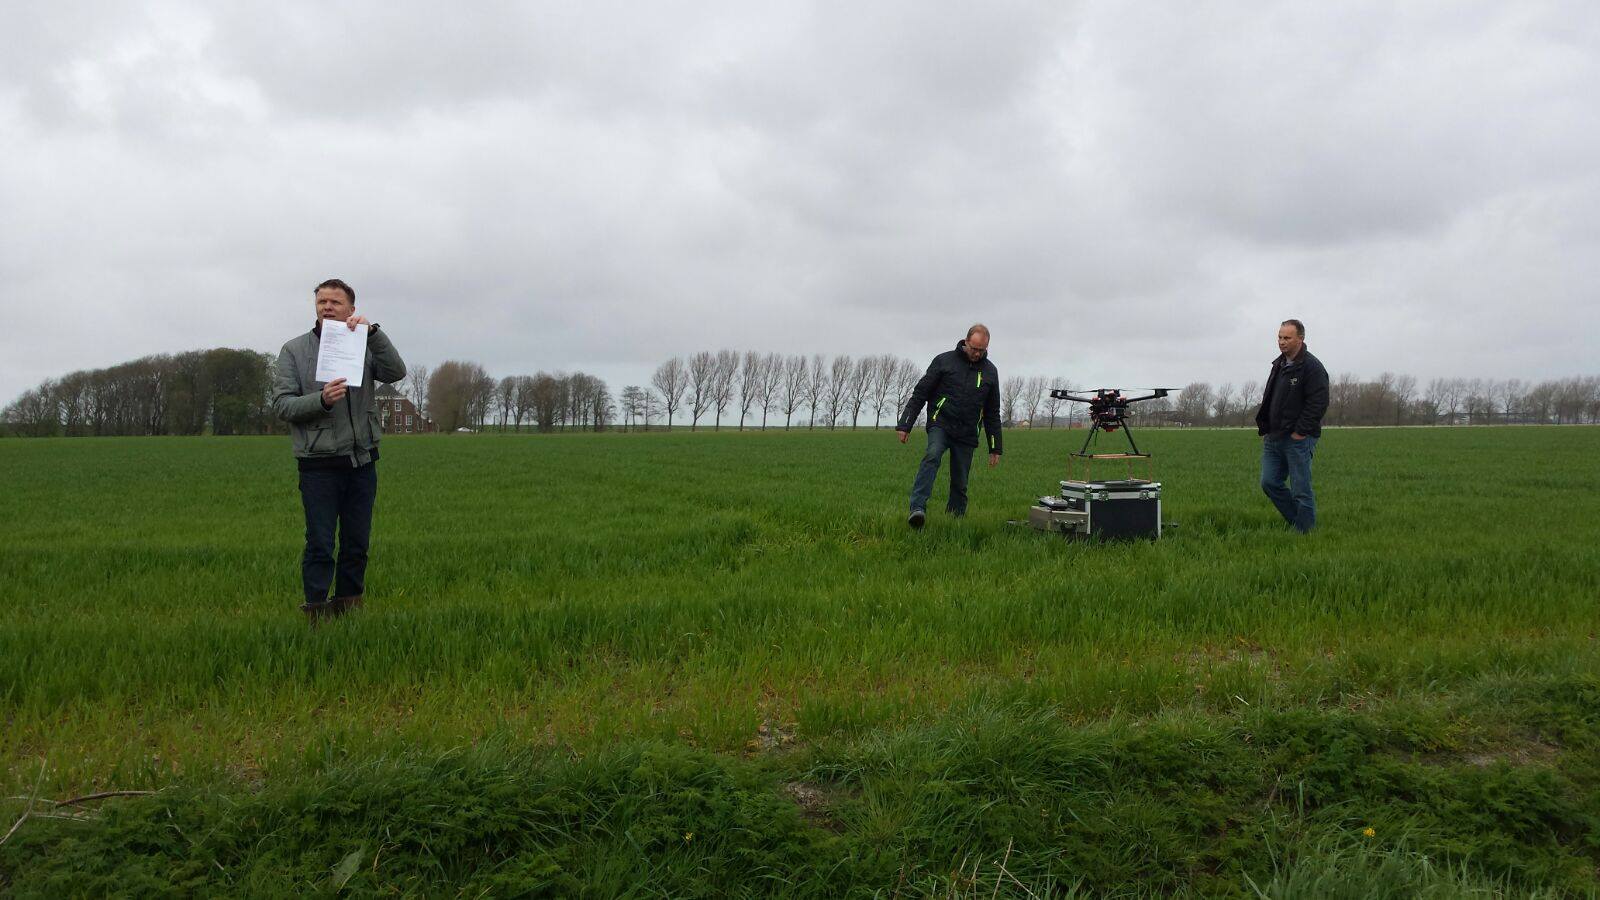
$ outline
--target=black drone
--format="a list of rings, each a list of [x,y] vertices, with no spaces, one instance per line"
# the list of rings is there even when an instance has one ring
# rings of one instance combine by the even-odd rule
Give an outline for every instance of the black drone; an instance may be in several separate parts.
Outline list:
[[[1052,398],[1089,404],[1088,416],[1092,425],[1083,447],[1076,456],[1089,456],[1088,449],[1098,431],[1114,432],[1121,429],[1127,438],[1132,452],[1126,456],[1149,457],[1146,453],[1141,453],[1134,442],[1127,419],[1130,404],[1165,397],[1178,388],[1152,388],[1149,393],[1137,396],[1130,396],[1115,388],[1103,388],[1092,391],[1078,391],[1066,389],[1052,389],[1051,394]]]

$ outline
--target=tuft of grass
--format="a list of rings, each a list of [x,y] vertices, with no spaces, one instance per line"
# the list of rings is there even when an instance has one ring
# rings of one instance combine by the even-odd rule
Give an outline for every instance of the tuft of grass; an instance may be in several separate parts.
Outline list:
[[[443,754],[394,748],[374,756],[344,754],[331,747],[264,781],[180,779],[154,796],[129,798],[86,820],[40,819],[0,849],[0,869],[19,896],[111,893],[434,892],[619,895],[867,896],[896,891],[938,895],[1068,895],[1344,896],[1381,886],[1380,896],[1420,892],[1593,893],[1600,805],[1594,725],[1570,732],[1554,761],[1484,764],[1474,755],[1508,728],[1526,728],[1548,717],[1580,721],[1589,711],[1578,698],[1595,683],[1531,677],[1526,687],[1540,702],[1508,711],[1484,691],[1442,709],[1436,701],[1383,701],[1360,709],[1249,709],[1225,716],[1188,712],[1076,725],[1050,709],[971,701],[922,723],[770,753],[731,755],[663,741],[628,741],[579,756],[520,745],[503,734]]]
[[[1305,849],[1294,861],[1280,864],[1275,860],[1271,879],[1261,884],[1246,876],[1253,895],[1264,900],[1296,900],[1301,897],[1322,900],[1454,900],[1461,897],[1494,900],[1511,895],[1535,899],[1567,896],[1566,892],[1551,888],[1522,889],[1511,878],[1487,876],[1465,861],[1441,864],[1424,853],[1410,849],[1404,839],[1385,845],[1327,840]]]

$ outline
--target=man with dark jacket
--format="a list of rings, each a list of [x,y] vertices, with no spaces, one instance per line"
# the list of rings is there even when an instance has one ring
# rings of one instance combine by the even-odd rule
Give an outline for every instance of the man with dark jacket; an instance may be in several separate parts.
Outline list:
[[[273,406],[279,418],[289,423],[306,521],[306,542],[301,563],[305,602],[301,608],[312,623],[362,605],[372,515],[377,489],[376,465],[381,428],[375,399],[378,382],[396,382],[405,376],[406,366],[385,332],[354,312],[354,289],[337,278],[319,284],[314,293],[315,327],[284,344],[276,363]],[[369,324],[362,385],[350,387],[342,377],[325,383],[315,380],[322,328],[354,328],[361,324]],[[339,550],[335,559],[336,530]]]
[[[927,447],[911,490],[909,525],[921,529],[926,517],[926,508],[944,452],[950,453],[950,480],[947,512],[959,517],[965,514],[967,503],[967,483],[980,425],[986,431],[990,468],[996,465],[1002,452],[998,371],[987,359],[990,332],[983,324],[974,324],[954,350],[938,354],[916,386],[895,428],[899,441],[905,444],[925,404],[928,408]]]
[[[1256,420],[1263,442],[1261,487],[1287,522],[1303,534],[1315,526],[1315,503],[1312,488],[1312,457],[1321,432],[1321,420],[1328,407],[1329,377],[1321,362],[1305,348],[1303,323],[1295,318],[1282,322],[1277,339],[1280,355],[1273,362]],[[1286,477],[1291,485],[1284,487]]]

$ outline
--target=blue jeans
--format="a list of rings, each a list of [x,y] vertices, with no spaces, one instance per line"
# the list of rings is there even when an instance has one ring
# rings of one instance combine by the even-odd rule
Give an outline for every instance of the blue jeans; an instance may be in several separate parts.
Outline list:
[[[303,470],[299,474],[299,485],[306,519],[306,541],[302,561],[303,586],[307,603],[319,603],[329,600],[329,586],[335,587],[334,596],[342,597],[363,595],[372,516],[377,488],[376,462],[352,469]],[[337,559],[335,555],[336,529],[338,540]]]
[[[1263,438],[1261,486],[1263,491],[1271,500],[1286,522],[1302,533],[1308,532],[1315,526],[1315,501],[1312,486],[1312,460],[1318,438],[1309,436],[1298,442],[1288,435],[1270,435]],[[1284,486],[1285,479],[1289,480],[1289,487]]]
[[[926,509],[943,456],[948,450],[950,457],[950,476],[949,495],[946,511],[958,517],[965,514],[967,503],[967,485],[976,446],[953,444],[944,429],[934,426],[927,429],[927,447],[914,481],[910,497],[910,510]]]

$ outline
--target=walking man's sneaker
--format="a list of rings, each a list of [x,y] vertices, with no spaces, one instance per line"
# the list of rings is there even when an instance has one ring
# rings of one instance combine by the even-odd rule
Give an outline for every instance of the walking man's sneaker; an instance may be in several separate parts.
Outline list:
[[[913,509],[908,519],[908,524],[914,529],[922,529],[926,516],[924,509]]]

